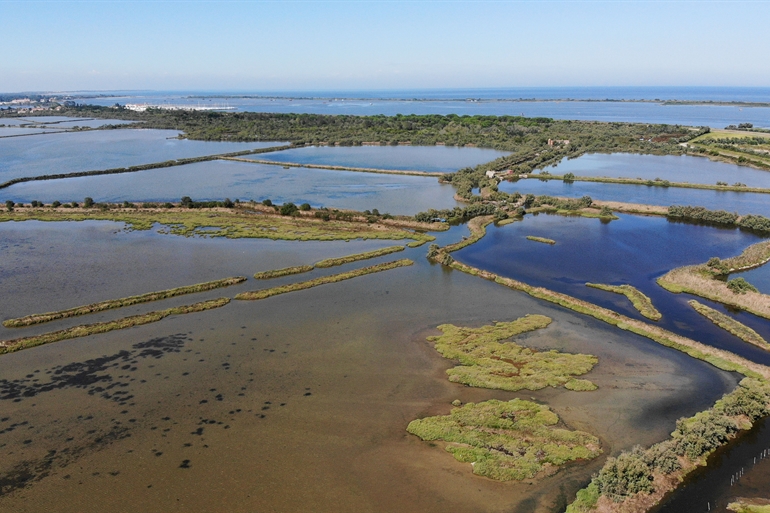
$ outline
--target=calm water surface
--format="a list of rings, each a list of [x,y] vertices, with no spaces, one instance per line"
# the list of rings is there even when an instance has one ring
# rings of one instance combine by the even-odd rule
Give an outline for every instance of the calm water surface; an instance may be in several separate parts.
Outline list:
[[[671,294],[655,283],[655,279],[674,267],[705,262],[714,255],[723,258],[739,254],[746,246],[761,240],[758,236],[735,229],[728,230],[682,223],[672,223],[663,218],[622,215],[619,220],[604,223],[596,219],[550,215],[526,216],[523,221],[491,229],[481,241],[456,253],[456,258],[462,262],[537,286],[541,286],[583,299],[637,318],[643,319],[624,296],[586,287],[585,282],[612,284],[631,284],[650,297],[664,317],[657,323],[662,327],[707,344],[734,352],[761,363],[770,365],[770,354],[746,343],[717,327],[694,311],[686,302],[692,296]],[[770,322],[745,313],[735,314],[738,319],[754,328],[766,338],[770,338]],[[554,246],[526,240],[528,235],[550,238],[557,241]],[[723,307],[699,298],[697,299],[725,312]]]
[[[372,146],[350,147],[317,147],[313,146],[282,151],[273,153],[250,156],[248,158],[307,164],[328,165],[396,170],[409,170],[431,172],[452,172],[465,167],[471,167],[497,159],[508,153],[489,149],[477,148],[434,146]]]
[[[548,195],[561,197],[578,198],[587,195],[594,199],[664,206],[677,205],[686,205],[701,206],[714,210],[724,210],[741,214],[758,214],[770,217],[770,195],[765,194],[704,190],[654,186],[581,182],[565,183],[560,180],[543,181],[535,179],[528,179],[515,182],[501,182],[498,190],[510,193],[518,191],[523,194]]]
[[[263,142],[242,143],[197,141],[175,139],[180,132],[172,130],[123,129],[117,130],[61,133],[37,136],[0,139],[0,182],[22,177],[106,169],[158,162],[175,159],[238,151],[271,146],[279,143]],[[4,190],[0,195],[7,197]]]
[[[252,199],[260,201],[268,198],[278,204],[290,201],[299,204],[307,202],[316,207],[327,206],[361,211],[376,208],[385,213],[410,215],[432,208],[452,208],[459,204],[454,199],[455,190],[451,185],[439,184],[435,177],[404,176],[298,168],[285,169],[281,166],[254,164],[230,161],[210,161],[181,166],[122,174],[73,178],[16,184],[0,193],[0,197],[8,197],[18,201],[80,201],[88,195],[98,201],[119,202],[126,201],[177,201],[185,195],[197,200]]]
[[[618,154],[588,154],[575,159],[563,159],[559,164],[547,169],[554,174],[565,174],[570,172],[577,176],[621,178],[662,179],[672,181],[714,185],[718,181],[730,183],[740,182],[752,187],[770,187],[770,172],[719,162],[713,162],[705,158],[690,156],[659,156],[616,153]]]
[[[170,318],[151,325],[41,347],[0,357],[0,470],[3,484],[0,511],[26,512],[149,511],[394,511],[562,511],[566,500],[598,470],[603,460],[573,466],[536,484],[499,483],[472,475],[470,465],[457,462],[438,444],[431,446],[405,433],[406,423],[417,417],[448,413],[451,400],[474,401],[523,397],[548,402],[570,428],[586,429],[600,436],[608,455],[638,443],[648,445],[666,437],[679,416],[693,414],[736,385],[736,377],[642,338],[535,300],[493,283],[427,263],[423,247],[398,254],[416,260],[414,266],[254,302],[234,302],[218,310]],[[4,316],[51,309],[226,276],[241,275],[392,244],[388,242],[298,243],[252,240],[189,239],[146,232],[123,232],[117,222],[49,223],[1,223],[0,300]],[[592,353],[601,361],[588,377],[601,387],[591,394],[554,389],[516,394],[463,387],[449,382],[444,372],[450,365],[425,340],[439,323],[478,325],[539,312],[554,317],[551,327],[521,338],[523,345]],[[271,285],[251,280],[237,287],[89,316],[89,323]],[[468,230],[458,227],[439,237],[457,239]],[[59,322],[29,330],[59,329],[70,324]],[[2,330],[3,337],[28,330]]]

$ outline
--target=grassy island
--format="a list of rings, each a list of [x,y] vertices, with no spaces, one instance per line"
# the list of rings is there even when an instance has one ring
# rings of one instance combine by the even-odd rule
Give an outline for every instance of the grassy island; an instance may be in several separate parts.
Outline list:
[[[310,288],[326,284],[339,282],[345,280],[378,272],[386,271],[400,267],[409,266],[413,265],[414,261],[407,259],[379,264],[342,273],[328,276],[320,277],[312,280],[260,290],[240,293],[234,297],[238,300],[258,300],[263,299],[277,295]]]
[[[370,223],[367,219],[357,218],[354,214],[338,216],[345,218],[327,220],[315,216],[317,211],[301,212],[294,210],[291,215],[282,215],[272,207],[243,203],[233,208],[187,208],[180,204],[143,208],[109,205],[105,208],[71,208],[29,207],[0,212],[0,222],[33,220],[44,221],[73,221],[96,220],[123,222],[130,230],[149,230],[156,224],[166,226],[161,232],[175,235],[234,238],[264,238],[276,240],[323,241],[362,239],[402,240],[410,239],[421,243],[434,240],[433,236],[415,230],[430,230],[441,226],[437,223],[427,224],[396,219]],[[403,222],[409,229],[399,227]]]
[[[715,324],[745,341],[766,350],[770,350],[770,344],[755,331],[747,326],[732,318],[695,300],[691,300],[687,302],[699,313],[710,320]]]
[[[392,246],[368,252],[350,255],[337,258],[333,258],[322,260],[313,265],[317,268],[326,268],[345,264],[357,261],[374,258],[405,250],[404,246]]]
[[[247,280],[243,277],[235,277],[182,287],[106,301],[54,312],[30,315],[19,318],[3,321],[3,327],[23,327],[55,320],[78,316],[154,301],[161,300],[187,294],[202,292],[233,285]]]
[[[532,241],[543,243],[547,244],[552,245],[556,244],[556,241],[552,239],[542,237],[534,236],[526,236],[526,239]]]
[[[505,340],[520,334],[547,327],[551,322],[550,318],[540,315],[528,315],[511,322],[502,322],[477,328],[460,327],[449,324],[437,326],[444,334],[427,339],[435,343],[436,350],[446,358],[458,361],[460,365],[446,371],[450,381],[476,387],[514,391],[523,389],[537,390],[550,386],[563,386],[572,390],[593,390],[597,387],[588,380],[577,380],[573,377],[589,372],[599,360],[593,355],[561,353],[555,350],[539,352]]]
[[[254,274],[254,279],[270,279],[290,275],[299,274],[311,271],[315,268],[314,267],[305,265],[306,266],[298,266],[290,267],[279,269],[260,272]]]
[[[633,305],[643,316],[656,321],[662,317],[661,313],[654,307],[650,298],[634,287],[626,284],[617,286],[592,283],[586,283],[586,286],[597,289],[624,295],[631,301]]]
[[[0,354],[8,353],[45,344],[123,329],[159,321],[171,315],[177,315],[203,311],[221,307],[229,303],[230,298],[221,298],[188,305],[122,318],[117,320],[78,326],[45,334],[4,341],[0,341]]]
[[[508,401],[491,400],[475,404],[471,403],[453,409],[449,415],[432,417],[411,421],[406,430],[426,441],[440,440],[450,443],[446,448],[458,461],[471,463],[474,474],[501,481],[530,479],[551,474],[557,471],[559,467],[571,461],[593,459],[602,452],[598,438],[587,433],[555,427],[560,418],[546,406],[519,399]]]
[[[758,316],[770,319],[770,295],[760,293],[747,286],[741,287],[740,279],[725,281],[726,277],[732,273],[757,267],[766,264],[770,258],[770,241],[764,241],[748,247],[739,256],[723,260],[714,257],[705,264],[677,268],[658,278],[657,283],[668,291],[675,293],[688,293],[741,309]]]

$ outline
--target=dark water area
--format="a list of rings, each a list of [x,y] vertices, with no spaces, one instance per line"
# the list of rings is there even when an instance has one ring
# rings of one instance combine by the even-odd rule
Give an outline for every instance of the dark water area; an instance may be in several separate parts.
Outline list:
[[[245,157],[273,161],[320,165],[330,165],[352,167],[433,172],[453,172],[465,167],[471,167],[494,160],[509,153],[500,151],[482,148],[434,146],[399,146],[319,147],[313,146]]]
[[[727,511],[727,505],[738,498],[768,498],[768,483],[770,483],[770,418],[765,418],[757,423],[751,430],[734,441],[727,447],[717,451],[708,458],[707,466],[697,470],[686,479],[685,484],[664,500],[659,508],[653,509],[654,513],[700,513],[712,511],[719,512]]]
[[[594,219],[541,214],[501,227],[490,227],[482,240],[455,253],[459,261],[536,286],[540,286],[577,297],[635,318],[644,319],[624,296],[586,287],[585,282],[619,285],[630,284],[649,296],[663,316],[657,325],[709,345],[730,351],[762,364],[770,365],[770,354],[741,340],[718,327],[700,315],[686,302],[692,296],[669,293],[654,281],[672,268],[704,262],[714,255],[723,258],[739,254],[745,247],[762,239],[755,235],[737,230],[670,222],[664,218],[621,215],[620,219],[609,223]],[[732,316],[749,325],[770,340],[770,321],[744,313],[735,314],[712,302],[698,298],[702,302]],[[557,244],[549,245],[527,240],[530,235],[553,239]]]
[[[117,130],[58,133],[31,137],[0,138],[0,182],[23,177],[106,169],[152,163],[168,160],[239,151],[272,146],[280,143],[266,142],[240,143],[181,140],[176,138],[181,132],[170,130],[123,129]],[[6,189],[0,193],[0,197],[8,198]]]
[[[646,180],[654,180],[658,178],[675,182],[685,182],[701,184],[715,185],[717,181],[730,183],[740,182],[750,187],[770,187],[770,172],[721,162],[714,162],[702,157],[686,156],[668,156],[646,155],[615,153],[617,154],[587,154],[575,159],[563,159],[558,165],[547,168],[552,174],[565,174],[570,172],[577,176],[620,178],[638,178]]]
[[[742,277],[757,288],[761,293],[770,294],[770,266],[764,264],[763,266],[743,272],[734,274],[734,276],[738,276]]]
[[[254,302],[235,302],[213,311],[171,317],[150,325],[38,347],[0,357],[0,512],[179,511],[407,511],[411,512],[558,511],[603,463],[603,459],[572,466],[535,484],[501,483],[471,475],[471,465],[456,462],[439,443],[432,446],[406,434],[405,427],[414,418],[447,413],[454,398],[464,402],[520,397],[549,403],[569,428],[587,430],[601,437],[606,454],[665,439],[678,417],[695,413],[735,386],[737,377],[650,341],[477,278],[428,263],[423,246],[398,254],[416,261],[414,266]],[[124,232],[118,222],[54,223],[0,223],[3,257],[0,261],[0,309],[4,317],[64,307],[278,267],[313,263],[318,260],[394,244],[389,241],[304,243],[261,240],[226,240],[175,237],[150,231]],[[528,347],[596,354],[600,362],[588,376],[600,389],[590,393],[552,389],[518,394],[459,386],[448,381],[444,372],[450,365],[424,339],[441,323],[476,326],[538,312],[554,319],[552,326],[521,338]],[[20,330],[2,329],[2,338],[120,317],[346,270],[358,264],[263,283],[252,280],[232,287]],[[438,235],[441,245],[468,233],[466,226]],[[391,260],[392,254],[366,263]]]
[[[189,196],[195,200],[252,199],[259,201],[270,199],[275,203],[293,202],[298,205],[307,202],[312,206],[348,209],[363,211],[376,208],[382,213],[411,215],[432,208],[451,208],[460,204],[454,200],[455,189],[451,185],[438,183],[436,177],[409,176],[299,168],[285,169],[281,166],[245,163],[232,161],[210,161],[186,165],[121,174],[83,177],[21,183],[0,191],[0,198],[11,198],[15,201],[80,201],[88,195],[98,202],[147,201],[159,202],[178,201],[183,196]]]
[[[614,201],[664,206],[681,205],[702,206],[708,209],[736,212],[742,215],[755,214],[770,217],[770,195],[765,194],[706,190],[638,185],[581,182],[565,183],[560,180],[543,181],[536,179],[527,179],[514,182],[501,182],[498,187],[500,191],[510,193],[519,192],[523,194],[547,195],[572,198],[579,198],[586,195],[597,200]]]

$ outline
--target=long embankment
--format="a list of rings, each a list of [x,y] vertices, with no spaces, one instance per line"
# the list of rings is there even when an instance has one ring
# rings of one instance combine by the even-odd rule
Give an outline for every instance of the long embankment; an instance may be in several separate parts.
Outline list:
[[[33,314],[18,318],[5,320],[2,324],[7,328],[22,327],[73,317],[149,302],[161,300],[178,296],[212,290],[237,284],[246,281],[246,277],[232,277],[230,278],[170,289],[117,299],[109,300],[91,304],[58,311],[38,314]]]
[[[695,300],[689,300],[688,302],[695,310],[718,326],[747,342],[766,350],[770,350],[770,344],[755,331],[747,326],[730,317]]]
[[[313,267],[320,268],[327,268],[363,260],[370,259],[402,251],[406,248],[403,246],[391,246],[389,247],[383,248],[364,253],[354,254],[336,258],[325,259],[315,263]]]
[[[248,159],[233,157],[221,157],[221,159],[254,164],[275,165],[275,166],[330,170],[339,171],[400,175],[438,177],[442,176],[446,173],[436,172],[425,172],[413,170],[394,170],[375,168],[367,168],[329,165],[311,164],[307,164],[288,162],[282,162],[260,159]]]
[[[566,179],[566,181],[605,183],[629,185],[640,185],[658,187],[667,187],[682,188],[751,193],[770,194],[770,188],[750,187],[746,186],[724,185],[699,184],[687,182],[673,182],[665,180],[648,180],[631,178],[589,177],[585,176],[574,176]],[[556,180],[565,181],[564,175],[552,175],[530,174],[525,177],[519,178],[517,180],[528,180],[532,179],[545,180]]]
[[[586,283],[586,286],[593,288],[610,292],[626,296],[637,310],[645,317],[656,321],[661,319],[662,315],[654,306],[650,298],[634,287],[626,284],[617,286],[593,283]]]
[[[744,310],[758,316],[770,319],[770,295],[749,291],[742,293],[734,293],[728,286],[726,282],[716,279],[706,264],[676,268],[659,278],[656,282],[668,291],[675,293],[688,293]],[[741,255],[720,261],[723,266],[724,274],[729,274],[746,270],[761,266],[770,261],[770,241],[762,241],[745,249]]]
[[[255,273],[254,278],[259,280],[268,279],[304,273],[312,271],[315,267],[308,265],[301,266],[294,266],[285,268],[263,271]]]
[[[413,265],[413,261],[409,259],[401,259],[401,260],[379,264],[343,273],[321,277],[312,280],[260,290],[240,293],[234,297],[238,300],[259,300],[286,293],[307,289],[325,284],[334,283],[370,274],[389,270],[401,267]]]
[[[159,321],[168,316],[204,311],[220,307],[230,303],[230,298],[221,298],[183,306],[127,317],[112,321],[83,325],[40,335],[0,341],[0,354],[8,353],[49,343],[103,333]]]
[[[0,190],[19,183],[82,177],[104,175],[128,173],[163,168],[185,165],[201,162],[217,160],[229,157],[234,157],[252,154],[256,154],[286,150],[292,148],[292,145],[284,145],[275,147],[263,148],[227,153],[165,161],[121,168],[113,168],[102,170],[95,170],[67,173],[43,175],[28,177],[21,177],[0,183]]]
[[[73,221],[96,220],[123,222],[131,230],[148,230],[157,224],[165,226],[163,233],[185,236],[194,236],[236,238],[263,238],[275,240],[315,241],[328,241],[361,239],[398,240],[411,240],[419,244],[435,240],[433,236],[423,232],[445,227],[435,223],[418,223],[414,221],[386,220],[370,223],[365,218],[346,220],[325,220],[315,217],[313,211],[294,216],[282,216],[270,207],[202,208],[189,209],[177,206],[172,208],[54,208],[17,208],[10,212],[0,210],[0,222],[33,220],[42,221]],[[410,229],[401,228],[402,223]]]

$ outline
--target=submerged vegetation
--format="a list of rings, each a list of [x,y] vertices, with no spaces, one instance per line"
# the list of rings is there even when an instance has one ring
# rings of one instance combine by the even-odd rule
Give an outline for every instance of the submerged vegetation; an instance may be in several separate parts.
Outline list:
[[[290,275],[299,274],[311,271],[315,268],[312,266],[304,265],[306,266],[298,266],[290,267],[279,269],[260,272],[254,274],[254,279],[268,279],[280,277]]]
[[[458,361],[460,365],[446,371],[450,381],[476,387],[514,391],[523,389],[537,390],[550,386],[564,386],[573,390],[593,390],[597,387],[587,380],[575,380],[574,377],[589,372],[598,361],[593,355],[562,353],[554,350],[539,352],[505,340],[520,334],[547,327],[551,322],[550,318],[540,315],[528,315],[511,322],[502,322],[477,328],[460,327],[449,324],[437,326],[444,334],[427,339],[435,343],[435,349],[446,358]]]
[[[386,271],[400,267],[409,266],[413,265],[414,261],[407,259],[401,259],[401,260],[379,264],[346,272],[328,276],[320,277],[312,280],[260,290],[240,293],[234,297],[238,300],[258,300],[263,299],[277,295],[310,288],[317,286],[341,281],[378,272]]]
[[[54,312],[30,315],[19,318],[3,321],[3,327],[23,327],[55,320],[84,315],[148,302],[161,300],[187,294],[202,292],[233,285],[246,281],[246,277],[234,277],[230,278],[170,289],[117,299],[105,301]]]
[[[770,344],[755,331],[752,329],[729,316],[720,312],[701,303],[696,300],[689,300],[688,303],[699,313],[713,322],[713,323],[745,341],[766,350],[770,350]]]
[[[617,286],[611,285],[591,283],[586,283],[586,286],[618,294],[625,295],[631,301],[633,305],[643,316],[656,321],[661,319],[662,315],[654,306],[650,298],[634,287],[626,284]]]
[[[333,258],[322,260],[313,265],[317,268],[326,268],[345,264],[357,261],[374,258],[405,250],[404,246],[392,246],[368,252],[350,255],[337,258]]]
[[[141,314],[110,321],[78,326],[45,334],[9,340],[0,341],[0,354],[8,353],[45,344],[117,330],[159,321],[168,316],[204,311],[224,306],[230,302],[230,298],[220,298],[194,304]]]
[[[658,278],[657,283],[668,291],[675,293],[688,293],[725,304],[765,318],[770,318],[770,296],[759,292],[742,278],[725,281],[726,277],[735,272],[743,271],[763,265],[770,260],[770,241],[762,241],[746,248],[741,255],[723,260],[715,257],[704,264],[677,268]]]
[[[554,473],[559,467],[571,461],[592,459],[602,453],[599,439],[587,433],[555,427],[560,418],[546,406],[519,399],[508,401],[491,400],[475,404],[471,403],[453,409],[449,415],[432,417],[411,421],[406,430],[426,441],[441,440],[450,443],[446,448],[458,461],[472,463],[474,474],[501,481],[530,479]]]

